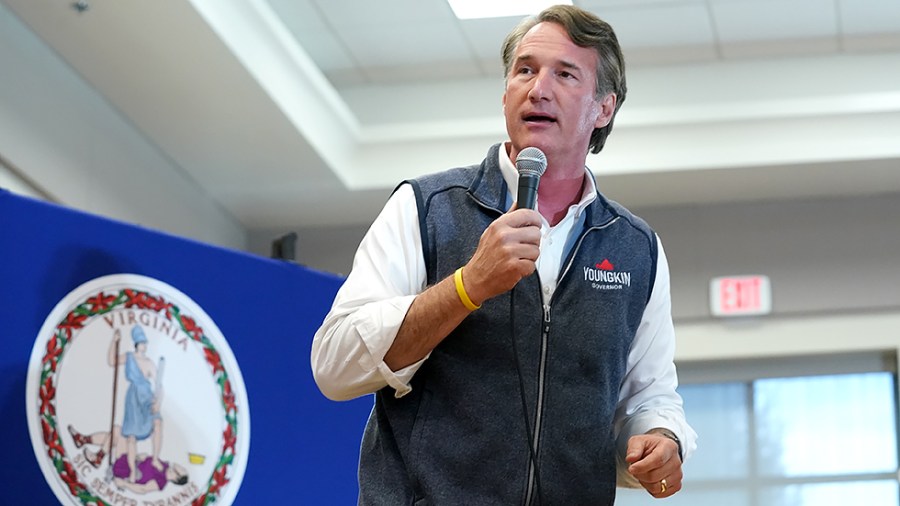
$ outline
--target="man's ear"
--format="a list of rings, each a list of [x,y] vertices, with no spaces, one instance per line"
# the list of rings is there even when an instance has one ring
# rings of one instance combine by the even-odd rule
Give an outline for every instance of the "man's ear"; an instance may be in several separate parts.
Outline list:
[[[617,97],[615,93],[609,93],[602,98],[598,104],[599,112],[597,119],[595,123],[595,128],[602,128],[608,125],[611,121],[616,108]]]

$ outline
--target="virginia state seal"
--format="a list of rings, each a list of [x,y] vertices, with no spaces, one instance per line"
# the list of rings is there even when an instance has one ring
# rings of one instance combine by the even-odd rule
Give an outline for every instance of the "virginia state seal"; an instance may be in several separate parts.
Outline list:
[[[26,406],[31,443],[45,479],[62,504],[154,506],[232,504],[246,469],[250,431],[247,395],[238,365],[218,327],[194,301],[172,286],[151,278],[130,273],[99,277],[74,289],[55,306],[41,328],[31,353],[26,384]]]

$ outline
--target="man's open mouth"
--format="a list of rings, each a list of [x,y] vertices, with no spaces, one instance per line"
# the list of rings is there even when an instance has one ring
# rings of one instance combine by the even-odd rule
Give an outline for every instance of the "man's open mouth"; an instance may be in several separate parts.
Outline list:
[[[549,123],[552,122],[556,122],[555,118],[549,115],[541,114],[529,114],[524,116],[524,120],[527,122],[545,122]]]

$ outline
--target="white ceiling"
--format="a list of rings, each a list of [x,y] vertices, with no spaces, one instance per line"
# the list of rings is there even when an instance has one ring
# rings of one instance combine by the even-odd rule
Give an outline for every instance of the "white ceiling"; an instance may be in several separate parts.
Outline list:
[[[2,0],[153,142],[249,229],[369,223],[395,184],[405,178],[479,160],[489,145],[505,138],[500,106],[502,79],[498,46],[517,18],[457,21],[445,0],[201,0],[155,2],[88,0],[88,11],[78,14],[69,0]],[[588,159],[606,193],[632,207],[900,192],[900,0],[576,0],[576,4],[595,12],[615,26],[628,62],[629,93],[606,150]]]

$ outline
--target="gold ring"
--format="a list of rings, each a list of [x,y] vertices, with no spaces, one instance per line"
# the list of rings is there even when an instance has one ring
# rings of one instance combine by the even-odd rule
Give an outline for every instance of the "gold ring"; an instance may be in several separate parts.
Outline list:
[[[661,491],[658,493],[663,494],[667,491],[667,483],[666,479],[662,479],[660,482]]]

